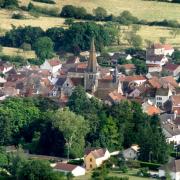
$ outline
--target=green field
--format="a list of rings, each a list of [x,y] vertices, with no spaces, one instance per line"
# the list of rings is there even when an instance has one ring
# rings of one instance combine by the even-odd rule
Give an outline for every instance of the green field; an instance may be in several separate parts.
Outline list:
[[[131,169],[133,170],[129,170],[128,173],[121,173],[117,171],[111,171],[109,174],[109,176],[113,176],[122,177],[124,176],[129,177],[129,180],[147,180],[151,178],[138,177],[134,175],[137,173],[137,169]],[[86,173],[86,174],[85,176],[75,177],[74,180],[90,180],[91,178],[91,173]]]

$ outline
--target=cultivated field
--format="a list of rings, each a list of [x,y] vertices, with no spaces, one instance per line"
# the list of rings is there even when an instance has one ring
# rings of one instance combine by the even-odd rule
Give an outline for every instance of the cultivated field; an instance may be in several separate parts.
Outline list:
[[[64,20],[63,18],[45,17],[35,17],[31,16],[28,14],[26,15],[27,19],[19,19],[21,20],[16,19],[12,19],[11,17],[13,12],[8,10],[0,10],[0,29],[1,29],[0,33],[2,34],[4,31],[9,30],[12,28],[12,25],[17,27],[20,26],[27,26],[29,25],[34,27],[39,26],[43,29],[45,30],[49,28],[50,27],[59,27],[63,26]]]
[[[180,5],[171,3],[166,3],[153,1],[137,0],[128,0],[130,1],[122,0],[56,0],[56,5],[52,5],[43,3],[32,2],[35,4],[40,6],[49,7],[55,7],[61,9],[64,5],[71,4],[77,6],[82,6],[86,8],[88,12],[92,12],[93,9],[99,6],[103,7],[109,12],[107,13],[111,13],[115,15],[119,15],[122,11],[127,10],[131,12],[134,15],[141,19],[144,19],[152,21],[153,20],[161,20],[165,19],[174,20],[179,20],[180,22]],[[27,5],[31,0],[20,0],[20,1],[23,5]]]
[[[36,57],[36,55],[34,51],[23,51],[22,49],[14,48],[7,47],[3,47],[3,52],[2,50],[3,54],[11,56],[18,56],[16,55],[21,56],[27,59],[31,59]]]

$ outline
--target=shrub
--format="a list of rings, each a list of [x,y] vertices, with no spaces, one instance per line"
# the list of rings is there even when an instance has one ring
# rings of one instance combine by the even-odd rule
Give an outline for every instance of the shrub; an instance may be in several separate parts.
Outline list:
[[[21,46],[21,48],[25,51],[31,51],[31,44],[27,43],[23,43]]]
[[[56,8],[45,8],[33,5],[32,3],[29,3],[28,7],[28,11],[30,11],[32,13],[36,13],[45,14],[50,16],[54,16],[57,17],[59,13],[59,10]]]
[[[141,168],[137,173],[138,176],[149,177],[150,175],[148,172],[149,169],[147,168]]]
[[[32,1],[38,2],[51,4],[56,4],[54,0],[34,0]]]
[[[25,16],[23,14],[19,13],[15,13],[12,15],[12,19],[25,19]]]
[[[147,167],[151,170],[158,170],[158,168],[162,165],[159,164],[147,162],[140,162],[141,167]]]

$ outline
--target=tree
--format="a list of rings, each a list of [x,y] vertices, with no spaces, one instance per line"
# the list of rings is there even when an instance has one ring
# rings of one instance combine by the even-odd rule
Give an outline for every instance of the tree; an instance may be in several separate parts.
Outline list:
[[[126,39],[129,44],[130,45],[134,47],[135,48],[140,48],[142,45],[142,39],[140,35],[137,35],[132,32],[128,32],[126,35]]]
[[[97,20],[104,20],[105,19],[107,15],[107,11],[103,8],[101,7],[97,7],[97,8],[93,10],[93,12]]]
[[[160,36],[159,41],[161,44],[165,44],[166,40],[166,38],[165,37],[161,37]]]
[[[180,28],[173,28],[170,32],[170,34],[174,37],[172,38],[176,38],[176,36],[180,34]]]
[[[107,117],[109,118],[104,119],[102,123],[101,121],[102,126],[101,124],[100,137],[100,141],[102,145],[102,147],[106,147],[107,148],[111,151],[115,150],[120,149],[122,142],[122,140],[119,135],[118,128],[116,124],[116,123],[112,117]]]
[[[180,64],[180,51],[179,50],[175,50],[172,56],[173,58],[173,62],[176,64]]]
[[[88,99],[85,91],[83,87],[81,86],[77,86],[73,91],[72,95],[70,97],[68,103],[68,107],[69,105],[70,110],[78,114],[82,115],[84,114],[83,112],[89,107],[90,103],[89,99]]]
[[[0,54],[2,52],[3,48],[0,44]]]
[[[61,110],[63,109],[60,109],[54,114],[53,119],[53,123],[54,127],[58,128],[63,134],[64,138],[66,142],[67,148],[67,158],[69,159],[70,154],[76,156],[80,156],[83,154],[84,140],[86,133],[87,135],[88,129],[88,125],[87,123],[82,116],[77,115],[67,109]],[[72,149],[77,150],[72,152]]]
[[[5,8],[15,8],[19,6],[18,4],[18,0],[0,0],[0,7]]]
[[[49,37],[41,37],[37,39],[34,45],[34,48],[36,53],[39,58],[45,60],[43,59],[50,58],[51,58],[53,54],[53,50],[54,44],[52,41]]]
[[[107,178],[109,171],[109,170],[104,163],[101,167],[94,170],[91,177],[92,177],[93,180],[103,180]]]
[[[47,36],[52,39],[52,40],[54,43],[54,48],[55,50],[59,50],[59,49],[63,44],[64,40],[64,36],[65,30],[62,28],[56,27],[52,27],[54,28],[49,28],[46,32],[46,36]]]
[[[48,180],[58,180],[63,179],[65,180],[65,176],[57,172],[54,172],[49,163],[45,161],[39,160],[28,160],[19,171],[18,174],[18,178],[19,176],[21,180],[41,180],[39,179]]]

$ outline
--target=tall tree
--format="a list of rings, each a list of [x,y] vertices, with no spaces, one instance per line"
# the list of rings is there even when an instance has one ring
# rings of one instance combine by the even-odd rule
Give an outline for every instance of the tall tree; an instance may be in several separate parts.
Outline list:
[[[88,125],[87,123],[82,116],[77,115],[67,109],[61,109],[54,113],[53,120],[54,127],[58,128],[63,134],[64,138],[66,142],[67,148],[67,158],[69,159],[70,152],[72,156],[81,156],[83,153],[85,143],[84,138],[88,131]],[[76,149],[78,151],[73,151],[72,153],[72,149]]]
[[[93,12],[97,20],[104,20],[105,19],[107,15],[107,11],[103,8],[101,7],[97,7],[97,8],[93,10]]]
[[[52,40],[48,37],[41,37],[37,39],[34,45],[34,49],[36,53],[39,58],[45,60],[43,59],[50,58],[51,58],[53,54],[53,50],[54,44]]]

